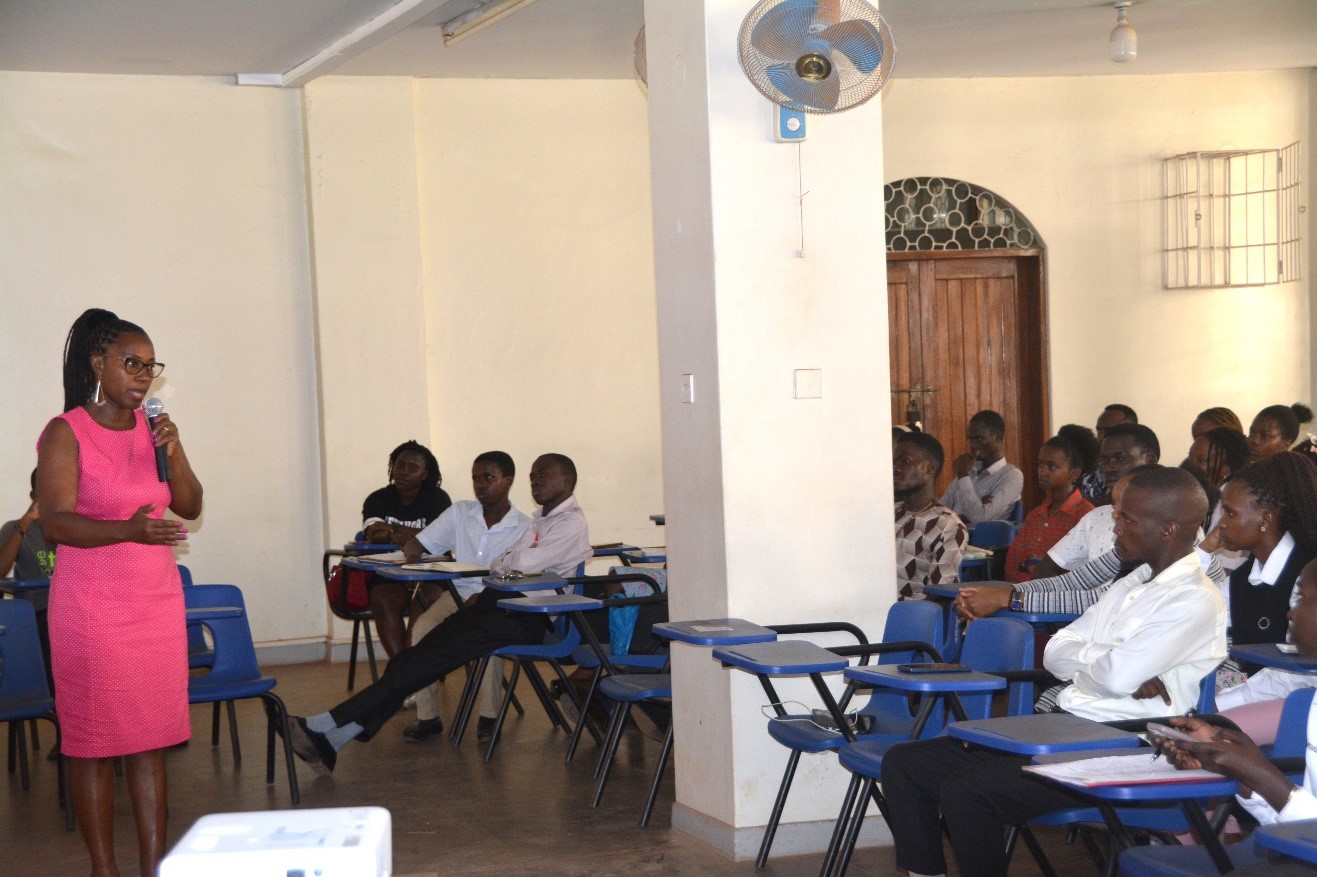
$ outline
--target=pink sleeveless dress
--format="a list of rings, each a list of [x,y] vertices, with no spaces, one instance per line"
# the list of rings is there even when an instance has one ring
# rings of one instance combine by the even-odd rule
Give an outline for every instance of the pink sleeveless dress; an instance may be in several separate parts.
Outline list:
[[[177,565],[169,546],[119,543],[95,548],[57,547],[48,614],[57,713],[62,727],[62,752],[71,757],[96,758],[126,755],[174,745],[189,739],[188,664],[184,603]],[[73,430],[79,449],[78,514],[98,520],[127,520],[144,504],[155,503],[151,517],[160,518],[171,500],[170,486],[158,480],[150,432],[143,413],[138,410],[134,429],[118,431],[99,426],[83,408],[76,408],[60,416]]]

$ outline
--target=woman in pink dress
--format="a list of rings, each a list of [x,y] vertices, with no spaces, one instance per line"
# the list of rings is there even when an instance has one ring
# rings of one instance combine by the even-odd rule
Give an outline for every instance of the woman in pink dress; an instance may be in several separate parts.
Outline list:
[[[138,835],[141,874],[153,874],[165,851],[167,801],[164,750],[191,737],[187,697],[188,670],[185,617],[180,578],[171,548],[187,536],[181,522],[161,518],[166,507],[185,520],[199,516],[203,494],[168,415],[160,415],[153,428],[140,410],[153,380],[163,368],[145,331],[107,311],[91,308],[75,321],[66,341],[64,368],[65,413],[49,422],[38,445],[37,493],[47,540],[58,545],[48,613],[62,753],[69,759],[73,806],[92,860],[93,877],[119,875],[114,856],[114,757],[126,757],[128,787]],[[155,444],[166,449],[171,481],[163,482],[157,475]]]

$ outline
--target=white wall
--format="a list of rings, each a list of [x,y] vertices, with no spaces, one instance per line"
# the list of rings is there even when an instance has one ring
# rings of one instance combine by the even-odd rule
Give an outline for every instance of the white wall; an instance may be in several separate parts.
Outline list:
[[[595,542],[625,541],[641,545],[662,544],[664,536],[647,518],[663,510],[657,394],[657,350],[650,218],[647,109],[644,93],[630,80],[553,81],[417,80],[415,126],[427,316],[430,429],[454,499],[470,498],[470,461],[490,448],[509,451],[520,468],[512,499],[523,509],[532,509],[526,475],[535,456],[553,450],[573,457],[580,473],[578,491]]]
[[[152,335],[157,357],[169,366],[155,388],[180,426],[181,436],[206,490],[205,511],[180,555],[199,581],[234,582],[246,589],[256,639],[274,642],[323,637],[323,590],[316,579],[321,540],[317,429],[303,178],[300,92],[237,89],[218,79],[0,73],[0,352],[0,516],[17,517],[26,506],[34,443],[45,421],[62,409],[60,366],[64,339],[72,320],[88,306],[104,306],[141,325]]]
[[[896,77],[884,93],[884,160],[887,180],[934,174],[968,180],[1001,194],[1032,221],[1047,244],[1052,426],[1076,422],[1092,425],[1105,403],[1129,403],[1159,435],[1168,461],[1179,462],[1189,445],[1189,425],[1199,410],[1220,404],[1233,408],[1247,426],[1255,411],[1271,403],[1310,402],[1309,280],[1264,288],[1167,291],[1161,288],[1161,159],[1189,151],[1281,147],[1308,136],[1309,72],[1307,71],[1160,76],[910,80]]]

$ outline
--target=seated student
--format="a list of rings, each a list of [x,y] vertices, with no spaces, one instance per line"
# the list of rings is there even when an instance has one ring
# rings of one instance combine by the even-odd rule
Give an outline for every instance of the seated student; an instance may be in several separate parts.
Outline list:
[[[967,622],[1010,608],[1017,611],[1082,614],[1102,596],[1115,580],[1132,572],[1138,564],[1124,563],[1114,548],[1105,554],[1061,575],[1011,584],[984,582],[962,588],[953,606]],[[1219,587],[1224,588],[1228,574],[1216,561],[1211,553],[1196,549],[1195,553],[1205,574]],[[1115,483],[1111,493],[1113,504],[1108,509],[1118,510],[1124,491],[1135,473],[1161,468],[1152,465],[1138,467]]]
[[[395,448],[389,455],[389,484],[371,493],[363,503],[363,530],[366,541],[378,544],[404,544],[423,528],[438,518],[452,503],[447,493],[439,486],[442,478],[437,460],[428,448],[412,440]],[[403,618],[409,599],[409,590],[400,583],[373,576],[369,582],[370,604],[381,644],[390,658],[406,645],[406,633]]]
[[[295,753],[320,773],[332,772],[338,751],[354,738],[367,743],[400,708],[407,697],[468,663],[506,646],[540,643],[550,627],[545,615],[507,612],[497,607],[498,600],[522,596],[516,593],[480,590],[463,611],[454,613],[410,647],[397,654],[378,681],[327,712],[306,718],[290,715],[289,729]],[[573,496],[576,480],[574,463],[562,454],[545,454],[536,460],[535,469],[543,476],[532,483],[532,496],[540,508],[514,545],[494,561],[494,570],[535,570],[566,577],[593,554],[584,515]]]
[[[1224,549],[1248,553],[1248,559],[1231,573],[1226,592],[1232,641],[1237,644],[1285,642],[1288,625],[1288,612],[1297,599],[1296,582],[1300,572],[1317,554],[1317,466],[1304,456],[1285,451],[1240,469],[1222,490],[1222,516],[1216,532]]]
[[[934,500],[934,486],[944,464],[944,451],[935,437],[924,433],[912,432],[905,435],[893,446],[897,583],[899,599],[923,599],[925,585],[959,582],[959,568],[968,539],[966,527],[955,513]]]
[[[510,503],[509,494],[515,478],[515,466],[510,455],[501,451],[487,451],[477,456],[472,467],[473,500],[459,501],[402,545],[407,561],[414,562],[424,556],[451,553],[457,562],[490,565],[517,543],[530,526],[532,520]],[[438,719],[437,692],[426,691],[417,695],[418,722],[403,732],[409,742],[420,742],[442,729]],[[440,594],[416,621],[414,634],[418,642],[459,608],[447,594]],[[460,598],[469,605],[484,588],[480,576],[456,579],[453,584]],[[496,672],[491,671],[486,678],[485,699],[498,699]]]
[[[967,427],[969,455],[974,461],[967,474],[952,481],[940,502],[958,515],[968,528],[984,520],[1005,519],[1016,501],[1020,499],[1023,486],[1023,476],[1020,470],[1005,461],[1003,454],[1005,424],[1001,415],[995,411],[983,410],[972,416]]]
[[[1057,430],[1057,435],[1070,441],[1080,453],[1083,473],[1078,486],[1083,496],[1096,506],[1106,491],[1106,485],[1102,484],[1094,497],[1085,492],[1084,483],[1089,477],[1098,472],[1098,464],[1100,452],[1100,442],[1091,428],[1077,424],[1065,424]]]
[[[1029,512],[1008,551],[1004,579],[1011,583],[1027,581],[1042,556],[1089,512],[1094,508],[1080,493],[1075,484],[1082,472],[1082,462],[1078,449],[1067,439],[1058,436],[1050,439],[1040,448],[1037,472],[1039,486],[1045,500]]]
[[[1252,461],[1257,462],[1275,454],[1289,450],[1297,441],[1301,425],[1313,421],[1313,411],[1299,402],[1289,406],[1273,405],[1262,409],[1255,417],[1248,431],[1248,442]]]
[[[1105,407],[1096,422],[1096,437],[1099,443],[1104,439],[1108,430],[1115,426],[1126,423],[1138,424],[1138,417],[1134,409],[1124,404],[1114,403]],[[1102,504],[1113,483],[1105,480],[1103,473],[1100,468],[1086,475],[1079,487],[1085,498],[1095,505]]]
[[[1244,430],[1239,418],[1231,409],[1224,407],[1213,407],[1200,412],[1195,419],[1191,426],[1191,437],[1196,440],[1199,436],[1215,428],[1226,428],[1242,434]]]
[[[1054,636],[1046,647],[1044,667],[1067,684],[1053,696],[1061,710],[1099,721],[1150,717],[1186,711],[1197,702],[1200,680],[1226,657],[1225,606],[1218,589],[1203,574],[1192,547],[1207,505],[1198,481],[1182,470],[1160,467],[1135,474],[1123,496],[1116,528],[1117,552],[1140,567],[1120,580],[1078,620]],[[1005,875],[1004,828],[1087,799],[1026,777],[1020,769],[1032,759],[966,745],[946,737],[897,745],[883,759],[883,784],[898,866],[916,875],[946,874],[942,840],[944,822],[962,875]],[[1039,700],[1045,708],[1052,691]]]
[[[9,521],[0,526],[0,578],[8,577],[12,568],[14,579],[27,580],[49,578],[53,572],[55,560],[55,547],[46,541],[42,528],[35,489],[36,469],[30,475],[30,505],[18,519]],[[50,649],[47,622],[48,590],[37,590],[21,594],[19,598],[32,602],[36,616],[40,642],[44,657],[48,680],[53,691],[53,678],[50,673]]]
[[[1041,558],[1033,573],[1033,578],[1047,578],[1078,567],[1110,551],[1114,543],[1114,521],[1107,505],[1110,501],[1109,488],[1137,467],[1156,464],[1160,456],[1160,445],[1152,429],[1140,424],[1124,423],[1108,428],[1101,443],[1099,462],[1108,491],[1100,504],[1087,514]]]
[[[1317,818],[1317,737],[1317,700],[1308,716],[1308,739],[1304,783],[1296,786],[1263,756],[1257,746],[1274,740],[1274,722],[1259,732],[1246,733],[1210,725],[1198,718],[1174,718],[1169,722],[1202,741],[1186,745],[1167,740],[1163,747],[1168,759],[1179,769],[1206,768],[1241,782],[1238,801],[1261,825]],[[1291,612],[1291,627],[1300,655],[1317,656],[1317,561],[1307,564],[1301,578],[1301,602]],[[1246,842],[1226,847],[1235,868],[1230,874],[1251,877],[1313,873],[1317,870],[1310,865],[1264,859],[1252,844]],[[1300,677],[1294,685],[1267,686],[1274,699],[1276,722],[1285,696],[1299,688],[1317,685],[1317,677],[1266,670],[1253,679],[1274,672],[1276,676]],[[1234,697],[1233,690],[1218,694],[1218,707],[1230,716],[1241,714],[1240,704],[1255,702]]]
[[[1251,704],[1270,702],[1278,704],[1290,693],[1303,688],[1317,686],[1317,675],[1284,671],[1276,668],[1263,668],[1241,684],[1218,692],[1216,696],[1217,710],[1223,712]],[[1299,600],[1288,612],[1288,635],[1302,657],[1317,657],[1317,560],[1311,560],[1302,568],[1297,591]],[[1254,735],[1255,741],[1261,743],[1272,741],[1260,740]],[[1274,713],[1279,720],[1279,706]]]
[[[1241,432],[1223,427],[1216,427],[1201,433],[1194,439],[1186,462],[1197,467],[1208,481],[1218,489],[1218,497],[1205,528],[1208,534],[1202,547],[1213,552],[1223,568],[1231,572],[1245,561],[1247,554],[1221,547],[1216,532],[1222,513],[1219,497],[1219,492],[1231,476],[1249,463],[1250,453],[1246,437]]]

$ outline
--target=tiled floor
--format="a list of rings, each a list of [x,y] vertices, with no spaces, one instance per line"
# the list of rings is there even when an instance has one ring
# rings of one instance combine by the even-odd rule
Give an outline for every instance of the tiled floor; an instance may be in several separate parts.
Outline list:
[[[332,778],[319,778],[299,763],[304,808],[369,804],[387,807],[393,816],[395,874],[492,875],[731,875],[752,877],[753,862],[733,862],[698,841],[669,829],[672,777],[667,777],[651,827],[641,830],[636,823],[659,744],[632,731],[626,739],[601,809],[589,808],[594,747],[587,742],[572,765],[563,764],[564,736],[552,731],[529,687],[521,686],[527,716],[511,719],[494,761],[485,765],[472,734],[457,751],[442,737],[420,745],[403,743],[399,733],[415,716],[405,710],[369,745],[350,744]],[[225,736],[217,750],[209,745],[209,707],[193,708],[194,742],[170,754],[171,841],[204,813],[289,807],[287,783],[281,767],[274,786],[264,784],[264,717],[257,700],[238,704],[244,763],[235,770]],[[66,832],[55,799],[55,766],[37,757],[32,791],[23,793],[16,774],[8,777],[8,792],[0,798],[0,845],[10,873],[27,877],[63,877],[88,873],[85,852],[79,834]],[[334,704],[345,695],[346,668],[342,665],[313,664],[270,668],[279,681],[278,692],[294,713],[314,713]],[[1093,866],[1077,847],[1065,847],[1057,834],[1041,835],[1059,874],[1093,873]],[[137,872],[131,815],[121,789],[117,818],[119,862],[125,876]],[[767,877],[802,877],[817,874],[821,855],[774,859],[763,873]],[[857,852],[850,874],[895,874],[890,848]],[[1012,874],[1038,873],[1027,854],[1018,855]],[[449,683],[443,715],[451,715],[457,691],[455,678]],[[43,743],[50,744],[49,725],[43,726]]]

